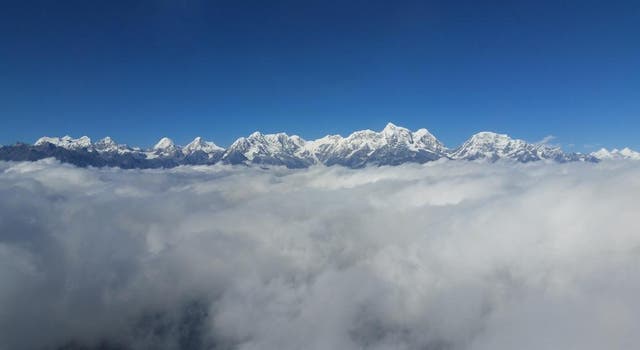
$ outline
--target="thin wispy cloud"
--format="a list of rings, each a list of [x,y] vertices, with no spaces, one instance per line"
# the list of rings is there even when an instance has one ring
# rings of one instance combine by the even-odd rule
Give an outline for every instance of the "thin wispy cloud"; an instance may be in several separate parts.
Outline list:
[[[540,140],[535,143],[545,145],[547,144],[551,144],[549,143],[557,138],[553,135],[547,135]]]

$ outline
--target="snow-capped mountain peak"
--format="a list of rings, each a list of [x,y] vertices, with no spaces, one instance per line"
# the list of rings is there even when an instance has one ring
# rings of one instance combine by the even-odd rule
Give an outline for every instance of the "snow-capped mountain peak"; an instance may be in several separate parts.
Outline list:
[[[471,160],[478,159],[487,159],[494,160],[508,158],[514,158],[526,161],[536,159],[535,150],[536,146],[529,144],[522,140],[512,138],[505,134],[484,131],[474,134],[457,149],[452,152],[450,156],[454,159],[467,159]]]
[[[477,145],[486,145],[497,146],[501,148],[507,147],[513,143],[517,143],[519,146],[525,143],[523,140],[513,139],[506,134],[501,134],[493,132],[484,131],[474,134],[470,139],[471,142]]]
[[[160,150],[162,151],[167,150],[174,149],[176,148],[175,144],[172,139],[171,139],[167,137],[163,137],[154,145],[153,149],[156,150]]]
[[[526,144],[524,141],[511,139],[508,135],[485,131],[473,135],[458,148],[450,154],[451,158],[456,159],[496,159],[508,157],[509,155],[523,150]]]
[[[385,127],[381,132],[381,133],[388,142],[404,142],[413,143],[413,137],[412,133],[409,129],[402,127],[397,126],[392,123],[388,123]]]
[[[164,158],[175,158],[182,153],[179,146],[175,145],[172,139],[167,137],[163,137],[155,144],[151,152],[145,152],[147,158],[152,159],[157,157]]]
[[[614,157],[614,153],[616,153],[617,149],[612,149],[614,150],[610,151],[605,148],[602,148],[597,151],[591,153],[591,155],[595,156],[597,158],[602,160],[607,159],[613,159]]]
[[[205,141],[202,137],[196,137],[193,141],[186,145],[183,149],[183,153],[188,154],[193,153],[197,151],[201,151],[205,153],[221,152],[224,151],[224,148],[218,146],[214,143],[209,141]]]
[[[39,139],[35,142],[35,145],[38,146],[46,144],[51,144],[55,146],[67,149],[77,150],[85,148],[90,148],[92,144],[89,137],[85,136],[75,139],[67,135],[63,137],[43,137]]]
[[[604,148],[602,148],[595,152],[591,153],[591,155],[600,160],[606,160],[625,159],[640,160],[640,152],[634,151],[627,147],[621,150],[617,149],[614,149],[610,151]]]
[[[328,136],[312,142],[308,148],[312,150],[318,160],[328,165],[337,164],[346,165],[352,167],[360,167],[367,164],[390,165],[398,164],[409,161],[414,162],[425,162],[443,157],[442,151],[445,147],[425,129],[420,130],[416,133],[412,133],[409,129],[397,126],[390,122],[379,132],[368,130],[357,131],[344,138],[337,135]]]
[[[393,134],[399,131],[399,130],[408,131],[410,131],[409,130],[403,127],[400,127],[390,122],[388,122],[385,126],[381,132],[384,134]]]
[[[508,159],[523,162],[542,160],[552,160],[561,162],[572,161],[593,161],[593,157],[583,155],[576,153],[565,153],[558,147],[542,144],[532,144],[519,139],[514,139],[505,134],[484,131],[475,134],[456,149],[450,152],[449,156],[453,159],[464,159],[468,160],[485,159],[491,160]]]
[[[344,138],[339,135],[327,135],[323,137],[315,140],[309,141],[305,144],[305,148],[312,154],[317,155],[329,152],[331,148],[332,149]]]
[[[626,158],[637,160],[639,160],[640,158],[640,152],[634,151],[627,147],[626,147],[621,150],[620,151],[619,153]]]
[[[311,154],[305,147],[307,142],[298,136],[294,135],[290,136],[285,133],[267,134],[263,134],[259,132],[254,132],[246,138],[242,137],[235,141],[226,151],[222,160],[229,162],[236,162],[244,160],[260,164],[283,165],[291,167],[301,167],[316,163]]]
[[[107,136],[97,142],[96,144],[99,144],[111,146],[116,146],[117,144],[111,137]]]
[[[129,153],[133,151],[133,150],[127,146],[123,144],[119,144],[114,140],[111,137],[107,136],[97,142],[93,144],[93,148],[98,152],[103,153],[120,153],[118,154]]]
[[[442,153],[446,153],[447,149],[438,139],[425,128],[422,128],[415,131],[412,136],[414,141],[418,148],[422,148],[431,150],[435,152]]]

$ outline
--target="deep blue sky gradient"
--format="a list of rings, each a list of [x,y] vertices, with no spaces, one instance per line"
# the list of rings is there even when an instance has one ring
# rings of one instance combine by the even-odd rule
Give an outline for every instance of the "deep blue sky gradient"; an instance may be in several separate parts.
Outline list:
[[[425,126],[450,147],[456,146],[473,133],[488,129],[535,142],[550,134],[567,150],[590,151],[599,146],[640,148],[640,1],[197,1],[181,0],[117,1],[16,1],[1,1],[0,10],[0,144],[34,140],[43,135],[87,135],[95,139],[108,135],[123,143],[147,146],[166,134],[182,145],[199,134],[225,147],[236,138],[255,131],[272,132],[284,131],[311,139],[334,133],[345,135],[357,129],[380,129],[389,121],[414,129]]]

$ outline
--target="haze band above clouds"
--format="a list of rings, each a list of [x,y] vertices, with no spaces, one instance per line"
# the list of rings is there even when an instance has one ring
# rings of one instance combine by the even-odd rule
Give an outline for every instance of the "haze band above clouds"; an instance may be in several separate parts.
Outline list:
[[[165,170],[82,169],[49,160],[0,164],[0,349],[40,349],[107,346],[138,349],[541,349],[632,349],[640,343],[640,228],[640,162],[615,161],[591,164],[436,162],[354,170],[338,167],[313,167],[302,170],[223,166],[181,167]]]

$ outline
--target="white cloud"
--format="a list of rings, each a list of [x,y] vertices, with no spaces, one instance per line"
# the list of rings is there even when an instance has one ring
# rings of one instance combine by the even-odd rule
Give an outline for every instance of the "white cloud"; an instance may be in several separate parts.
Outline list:
[[[556,139],[557,138],[553,135],[548,135],[544,137],[539,141],[535,143],[540,144],[544,144],[542,145],[548,144],[552,141]]]
[[[94,346],[104,341],[136,348],[174,349],[179,348],[284,349],[546,349],[554,348],[629,349],[639,342],[640,304],[636,295],[640,287],[640,236],[636,227],[640,203],[640,163],[611,161],[605,164],[485,163],[440,161],[426,164],[353,170],[338,167],[297,170],[218,166],[183,167],[167,170],[81,169],[46,160],[32,163],[0,163],[0,349],[52,348],[72,342]]]

